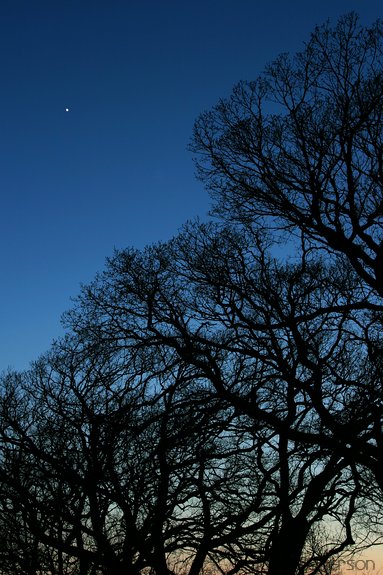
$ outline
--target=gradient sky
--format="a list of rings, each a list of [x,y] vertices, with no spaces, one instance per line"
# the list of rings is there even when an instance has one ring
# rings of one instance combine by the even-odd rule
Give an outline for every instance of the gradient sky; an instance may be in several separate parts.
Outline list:
[[[139,246],[172,237],[187,219],[206,216],[210,199],[194,176],[194,167],[187,147],[196,117],[229,93],[236,81],[253,79],[281,51],[298,51],[315,25],[355,9],[365,25],[383,16],[382,0],[102,0],[0,0],[0,193],[1,201],[0,250],[1,270],[0,293],[0,369],[23,369],[50,347],[50,342],[61,334],[60,315],[71,306],[70,298],[101,269],[115,247]]]

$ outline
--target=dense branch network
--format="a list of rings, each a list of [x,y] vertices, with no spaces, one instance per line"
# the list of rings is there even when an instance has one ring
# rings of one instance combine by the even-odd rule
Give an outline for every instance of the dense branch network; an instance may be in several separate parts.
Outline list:
[[[238,84],[231,96],[197,119],[192,144],[200,175],[213,195],[217,223],[188,223],[173,240],[141,250],[127,249],[116,252],[93,282],[84,287],[72,310],[63,317],[68,333],[24,374],[8,373],[2,376],[0,403],[0,459],[1,527],[0,554],[4,573],[103,574],[197,575],[210,572],[300,575],[307,573],[329,573],[337,556],[381,541],[381,503],[383,484],[382,295],[383,118],[382,27],[380,22],[362,29],[356,15],[344,16],[334,29],[327,25],[316,29],[302,52],[293,57],[282,55],[254,82]]]

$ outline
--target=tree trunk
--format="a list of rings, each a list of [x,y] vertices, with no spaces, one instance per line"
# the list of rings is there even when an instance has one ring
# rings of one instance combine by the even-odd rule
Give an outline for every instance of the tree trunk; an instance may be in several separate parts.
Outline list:
[[[299,518],[299,520],[293,519],[282,526],[279,532],[274,539],[271,548],[268,569],[268,575],[296,575],[298,570],[302,553],[309,528],[307,521],[303,519]]]

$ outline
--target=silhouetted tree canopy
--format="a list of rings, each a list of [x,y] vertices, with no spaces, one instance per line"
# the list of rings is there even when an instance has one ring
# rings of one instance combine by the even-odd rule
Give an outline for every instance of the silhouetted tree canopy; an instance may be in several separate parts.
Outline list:
[[[0,399],[0,557],[4,573],[27,575],[39,573],[197,575],[204,572],[281,574],[328,573],[338,555],[377,543],[382,537],[383,450],[382,329],[383,105],[382,24],[362,28],[355,13],[342,17],[336,26],[318,26],[300,54],[279,56],[256,81],[237,85],[232,94],[196,121],[192,145],[200,176],[212,193],[216,222],[186,224],[173,240],[144,248],[116,251],[100,274],[81,293],[63,320],[68,333],[26,372],[3,374]]]
[[[363,280],[382,295],[381,274],[382,196],[382,114],[383,110],[382,39],[382,22],[363,29],[354,13],[340,19],[336,27],[331,28],[329,24],[316,28],[303,51],[293,56],[283,54],[266,68],[264,73],[256,81],[237,84],[229,98],[221,100],[213,110],[203,114],[195,124],[192,148],[196,155],[199,176],[207,184],[216,202],[216,211],[231,220],[262,222],[268,228],[286,229],[302,238],[309,245],[344,254]]]

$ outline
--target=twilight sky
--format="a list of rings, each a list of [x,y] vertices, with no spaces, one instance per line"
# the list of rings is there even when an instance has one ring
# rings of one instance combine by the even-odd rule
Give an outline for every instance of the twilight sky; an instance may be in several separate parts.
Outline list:
[[[60,315],[71,306],[70,298],[100,270],[115,247],[139,246],[172,237],[186,220],[198,215],[203,218],[209,208],[209,196],[195,179],[191,154],[186,150],[196,117],[229,93],[236,81],[253,79],[280,51],[298,51],[314,26],[330,18],[334,23],[340,15],[355,9],[364,25],[383,17],[382,0],[15,0],[0,0],[0,219],[0,371],[9,367],[23,369],[50,347],[50,342],[61,334]]]

